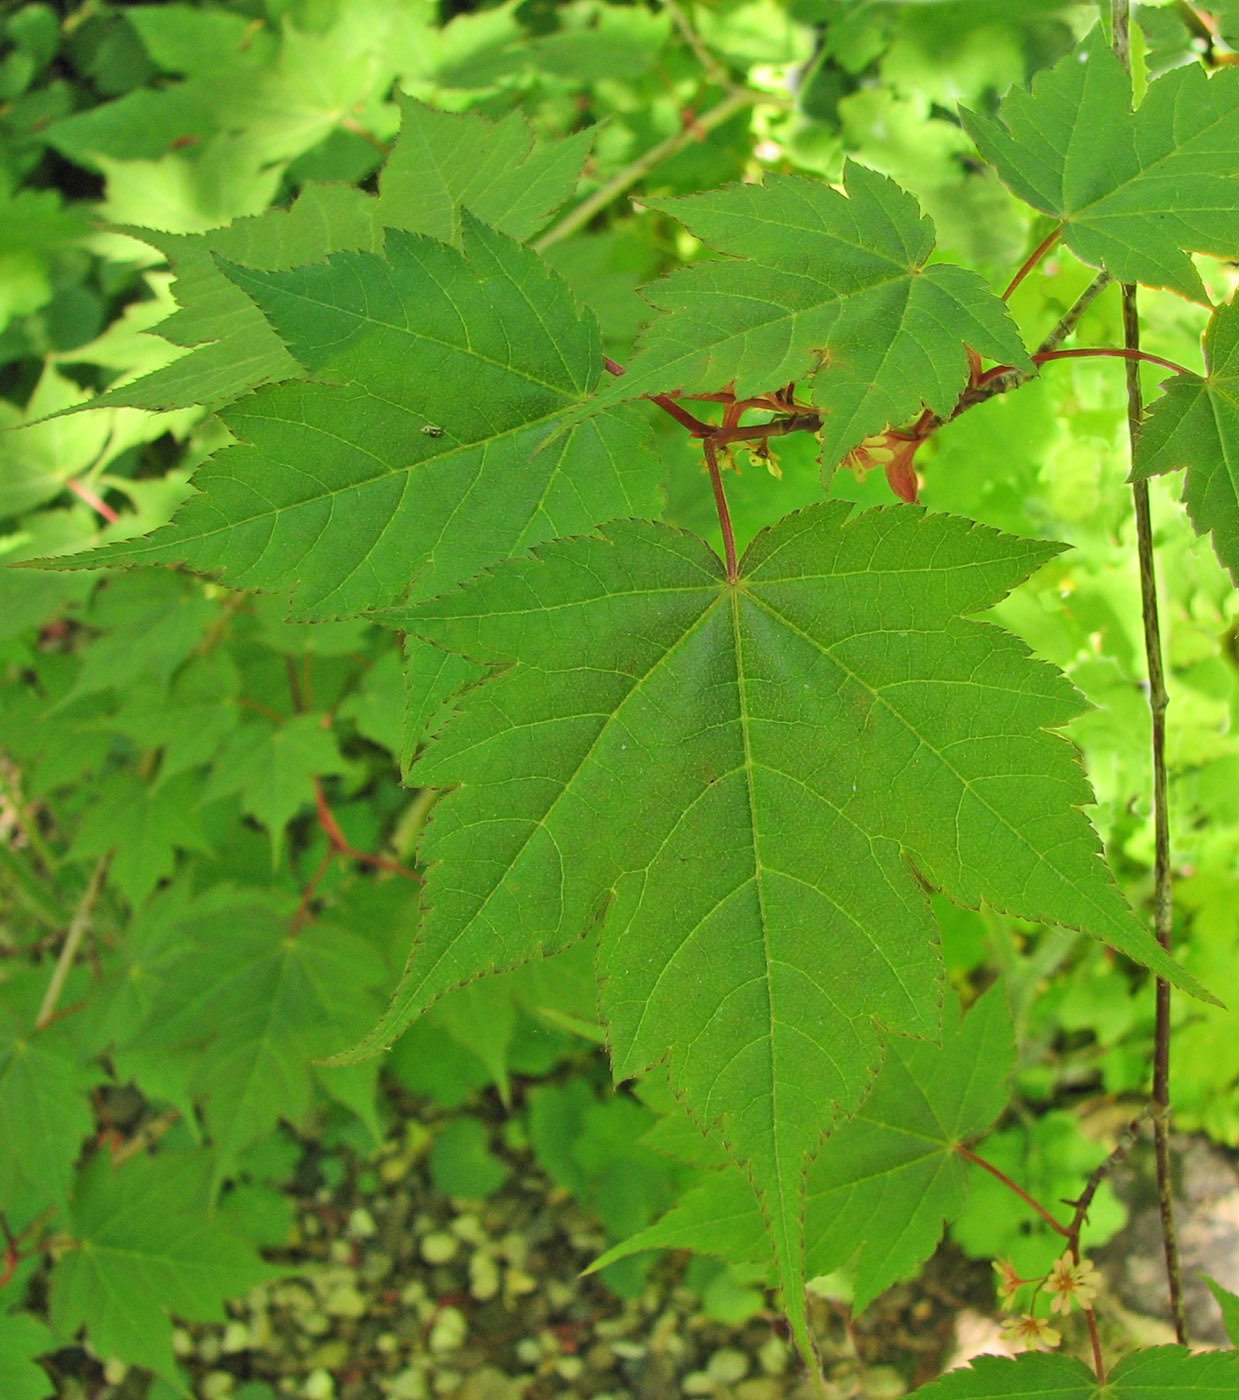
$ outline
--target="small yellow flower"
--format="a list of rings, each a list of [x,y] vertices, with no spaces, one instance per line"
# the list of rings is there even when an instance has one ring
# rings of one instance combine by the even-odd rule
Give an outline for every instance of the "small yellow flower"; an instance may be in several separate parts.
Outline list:
[[[1020,1278],[1010,1260],[998,1258],[994,1261],[993,1266],[999,1277],[997,1285],[999,1297],[1002,1305],[1005,1309],[1010,1306],[1018,1289],[1028,1281]]]
[[[1084,1259],[1075,1264],[1069,1250],[1053,1263],[1044,1285],[1046,1292],[1051,1295],[1051,1311],[1065,1315],[1070,1312],[1074,1302],[1087,1309],[1091,1306],[1101,1280],[1101,1275],[1093,1265]]]
[[[1058,1346],[1062,1336],[1044,1320],[1028,1314],[1006,1320],[1002,1325],[1003,1333],[1011,1340],[1031,1350],[1050,1350]]]

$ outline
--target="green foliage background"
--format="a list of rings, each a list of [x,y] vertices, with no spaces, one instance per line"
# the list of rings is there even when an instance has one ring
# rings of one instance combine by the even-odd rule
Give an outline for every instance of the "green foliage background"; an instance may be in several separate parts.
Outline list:
[[[273,1269],[260,1255],[287,1228],[286,1169],[269,1144],[347,1143],[367,1153],[393,1131],[393,1083],[457,1112],[430,1156],[436,1186],[466,1198],[500,1189],[503,1171],[473,1110],[489,1088],[514,1109],[535,1158],[600,1218],[614,1247],[605,1277],[621,1293],[638,1289],[655,1256],[622,1248],[720,1165],[677,1134],[673,1099],[655,1074],[619,1098],[604,1093],[588,947],[448,993],[383,1059],[337,1069],[316,1062],[360,1039],[378,1019],[404,962],[419,895],[407,872],[429,803],[398,781],[449,695],[479,669],[410,638],[403,666],[386,627],[330,619],[351,578],[289,601],[290,578],[236,568],[226,587],[176,569],[5,570],[1,580],[0,895],[0,1207],[15,1247],[0,1303],[0,1379],[18,1400],[53,1394],[45,1359],[84,1333],[94,1354],[143,1367],[184,1394],[170,1319],[208,1320]],[[604,353],[625,363],[651,310],[636,289],[706,251],[660,201],[777,173],[840,182],[849,159],[898,180],[937,226],[934,262],[960,262],[999,289],[1049,227],[978,161],[956,107],[992,123],[1000,96],[1065,55],[1096,21],[1096,6],[1035,0],[922,4],[733,0],[667,7],[586,0],[489,4],[457,15],[427,0],[252,0],[170,5],[8,6],[0,20],[0,427],[0,556],[9,564],[113,544],[114,557],[175,563],[176,549],[125,545],[171,519],[197,466],[255,422],[215,409],[288,371],[289,351],[228,274],[260,250],[271,296],[284,271],[344,247],[360,267],[383,226],[438,238],[446,266],[484,223],[533,244],[599,318]],[[1125,463],[1122,374],[1105,361],[1072,361],[966,415],[920,454],[926,505],[1072,545],[997,606],[995,617],[1068,675],[1094,707],[1069,726],[1100,800],[1093,814],[1125,893],[1138,909],[1149,894],[1152,840],[1138,585]],[[950,979],[966,1006],[1002,971],[1016,1023],[1015,1099],[981,1150],[998,1164],[1037,1163],[1036,1195],[1070,1196],[1107,1148],[1077,1126],[1145,1091],[1152,1006],[1145,975],[1087,939],[936,898]],[[1183,966],[1225,997],[1239,952],[1239,740],[1236,729],[1239,621],[1231,582],[1178,503],[1177,478],[1153,479],[1170,687],[1172,794]],[[657,516],[722,545],[697,453],[672,424],[639,408],[614,442],[586,424],[561,448],[595,462],[600,504],[555,503],[480,561],[613,515]],[[1239,1042],[1226,1011],[1182,998],[1175,1035],[1175,1123],[1239,1146]],[[814,441],[801,434],[727,478],[740,540],[822,496]],[[993,1182],[975,1179],[951,1231],[966,1252],[1043,1270],[1056,1244]],[[1058,249],[1010,298],[1019,327],[1033,343],[1086,285],[1092,271]],[[1140,73],[1147,77],[1195,60],[1201,41],[1175,5],[1138,7]],[[1171,359],[1196,365],[1206,310],[1165,292],[1142,292],[1148,344]],[[582,227],[561,238],[555,210],[571,207],[698,118],[712,122]],[[1230,393],[1226,368],[1219,384],[1179,386],[1183,423],[1167,425],[1157,449],[1174,458],[1203,393]],[[1119,343],[1118,301],[1102,297],[1081,322],[1078,344]],[[67,929],[86,934],[49,1021],[41,1014]],[[587,394],[599,369],[584,339],[575,381],[555,386],[554,412]],[[867,505],[890,500],[884,482],[837,473],[832,494]],[[618,465],[653,451],[667,462],[664,499]],[[1122,1208],[1103,1186],[1086,1237],[1100,1243],[1122,1224]],[[1196,260],[1214,301],[1233,290],[1233,267]],[[867,1302],[876,1278],[863,1254],[849,1285]],[[850,1263],[844,1242],[824,1241],[821,1272]],[[751,95],[714,120],[734,84]],[[357,528],[386,529],[388,501]],[[334,849],[326,809],[354,854]],[[894,1259],[882,1285],[921,1260]],[[563,294],[564,338],[579,314]],[[530,449],[517,441],[495,479]]]

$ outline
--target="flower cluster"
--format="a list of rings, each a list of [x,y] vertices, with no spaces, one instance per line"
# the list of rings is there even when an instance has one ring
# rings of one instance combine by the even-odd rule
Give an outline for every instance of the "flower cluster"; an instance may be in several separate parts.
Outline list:
[[[1053,1263],[1048,1273],[1041,1279],[1024,1279],[1018,1274],[1010,1260],[998,1258],[993,1264],[998,1276],[997,1288],[1002,1307],[1010,1309],[1020,1288],[1035,1284],[1037,1293],[1044,1291],[1050,1298],[1051,1313],[1067,1315],[1075,1305],[1090,1309],[1102,1277],[1088,1260],[1076,1260],[1068,1250]],[[1003,1323],[1003,1332],[1009,1339],[1031,1349],[1052,1349],[1061,1342],[1061,1334],[1045,1320],[1027,1310]]]

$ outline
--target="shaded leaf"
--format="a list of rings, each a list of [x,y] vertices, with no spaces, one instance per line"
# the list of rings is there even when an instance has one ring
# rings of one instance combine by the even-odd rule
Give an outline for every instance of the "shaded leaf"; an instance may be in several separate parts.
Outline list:
[[[243,725],[221,748],[206,791],[208,800],[239,792],[243,809],[262,823],[270,833],[274,847],[278,848],[287,825],[299,811],[315,803],[314,779],[347,771],[334,734],[323,726],[321,715],[298,714],[277,726],[260,719]]]
[[[49,1329],[32,1315],[23,1313],[16,1315],[0,1314],[0,1393],[8,1400],[45,1400],[55,1394],[56,1388],[46,1371],[36,1363],[35,1358],[54,1349],[55,1341]]]
[[[49,1299],[52,1324],[63,1334],[72,1334],[85,1324],[95,1354],[145,1366],[172,1381],[178,1377],[171,1346],[172,1318],[224,1321],[223,1303],[279,1271],[261,1261],[253,1246],[232,1235],[210,1208],[208,1186],[210,1162],[206,1154],[183,1156],[166,1153],[135,1157],[117,1169],[101,1154],[80,1175],[66,1225],[77,1244],[53,1265]]]
[[[0,1004],[0,1121],[5,1126],[0,1136],[0,1201],[14,1201],[21,1186],[38,1188],[41,1200],[62,1201],[67,1198],[76,1160],[94,1126],[87,1093],[102,1075],[85,1063],[79,1047],[68,1038],[63,1027],[53,1025],[39,1031],[33,1029],[33,1016],[24,1019],[20,1001],[10,1005]]]
[[[214,1145],[215,1179],[226,1174],[240,1152],[283,1118],[295,1124],[310,1107],[315,1060],[369,1020],[376,1004],[371,989],[388,975],[382,959],[362,937],[317,922],[294,937],[286,933],[281,916],[287,912],[260,896],[234,891],[229,899],[221,895],[197,912],[190,910],[181,926],[182,955],[176,966],[160,968],[162,981],[147,1023],[121,1053],[126,1070],[143,1080],[148,1063],[156,1068],[170,1057],[179,1062],[188,1092],[202,1098],[207,1127]]]

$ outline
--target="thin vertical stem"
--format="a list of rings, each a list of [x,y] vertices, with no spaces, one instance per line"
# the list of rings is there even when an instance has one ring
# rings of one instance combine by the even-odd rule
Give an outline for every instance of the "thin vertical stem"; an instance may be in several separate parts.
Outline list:
[[[112,853],[108,852],[97,862],[87,887],[75,911],[35,1021],[36,1030],[43,1030],[52,1020],[61,994],[82,942],[89,928],[95,905],[102,891],[112,859]]]
[[[1154,931],[1160,945],[1169,953],[1172,947],[1173,903],[1167,773],[1165,753],[1165,714],[1169,702],[1162,654],[1150,502],[1147,480],[1136,480],[1132,486],[1136,528],[1150,714],[1155,834],[1154,902]],[[1159,1210],[1171,1315],[1178,1342],[1186,1344],[1187,1332],[1173,1203],[1170,1149],[1170,983],[1159,977],[1156,983],[1152,1106]],[[1143,417],[1143,402],[1138,363],[1133,357],[1126,363],[1128,436],[1134,459]],[[1130,71],[1129,0],[1113,0],[1114,51]],[[1136,285],[1122,285],[1124,344],[1130,350],[1139,350],[1139,327]]]
[[[724,544],[727,579],[731,584],[738,580],[738,560],[731,518],[715,450],[713,443],[707,438],[703,443],[705,456]]]

